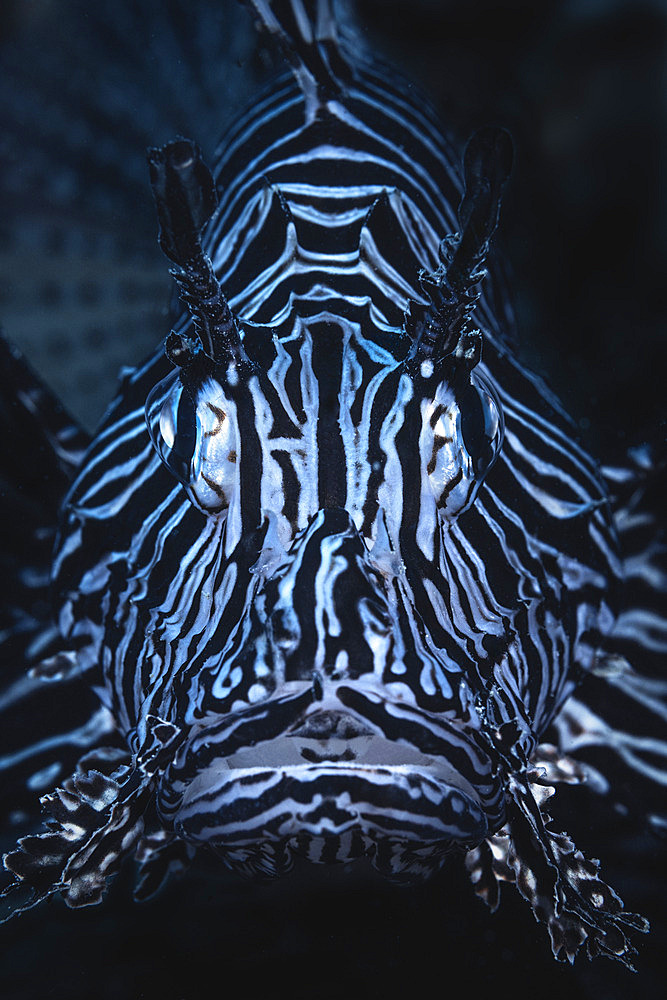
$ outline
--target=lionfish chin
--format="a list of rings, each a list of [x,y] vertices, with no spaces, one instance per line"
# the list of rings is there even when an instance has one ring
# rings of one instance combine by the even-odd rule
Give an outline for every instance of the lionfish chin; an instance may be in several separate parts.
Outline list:
[[[254,2],[250,4],[291,65],[228,130],[210,172],[195,142],[180,137],[148,154],[162,246],[178,289],[165,346],[127,376],[93,440],[75,426],[13,348],[3,345],[3,440],[39,451],[30,471],[5,452],[5,503],[31,526],[3,637],[2,775],[10,818],[23,834],[6,856],[5,912],[20,912],[59,892],[72,907],[96,903],[127,856],[139,863],[138,898],[146,897],[203,849],[242,873],[279,876],[299,857],[329,864],[364,857],[391,880],[427,877],[454,854],[465,860],[475,891],[495,909],[501,880],[513,883],[549,931],[555,957],[573,959],[580,948],[631,963],[629,932],[647,930],[546,812],[558,783],[583,784],[664,827],[666,681],[665,549],[641,496],[650,460],[637,450],[626,465],[603,471],[577,443],[573,425],[553,395],[514,356],[513,318],[491,243],[512,161],[512,142],[501,128],[474,133],[460,162],[428,104],[367,54],[330,2]],[[40,831],[35,816],[39,791],[48,819]],[[55,615],[44,607],[50,571]]]

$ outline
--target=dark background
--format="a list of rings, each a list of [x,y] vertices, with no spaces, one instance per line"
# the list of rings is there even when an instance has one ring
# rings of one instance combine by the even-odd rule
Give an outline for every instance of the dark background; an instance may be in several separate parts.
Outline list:
[[[381,51],[429,93],[456,137],[463,142],[474,128],[487,123],[504,124],[514,135],[517,165],[503,211],[500,240],[511,263],[522,351],[564,399],[586,443],[606,459],[621,459],[627,445],[665,437],[665,98],[667,7],[657,0],[519,3],[360,0],[357,8],[368,45]],[[258,45],[247,15],[233,0],[177,2],[14,0],[2,6],[0,60],[0,315],[4,328],[82,421],[92,428],[111,398],[118,368],[137,361],[166,333],[167,274],[159,249],[144,159],[144,148],[182,133],[196,137],[209,157],[225,122],[248,101],[271,67],[272,57]],[[578,960],[573,970],[552,961],[545,931],[510,887],[494,917],[476,900],[458,863],[424,886],[394,889],[364,870],[309,869],[266,886],[221,873],[217,865],[203,866],[142,907],[131,904],[131,871],[117,880],[104,907],[73,913],[57,901],[0,929],[2,997],[198,998],[239,992],[250,997],[478,996],[662,997],[662,958],[665,949],[664,858],[655,842],[595,803],[590,809],[574,794],[560,796],[561,823],[586,852],[603,859],[603,872],[629,905],[651,917],[656,929],[641,945],[635,977],[614,962]]]

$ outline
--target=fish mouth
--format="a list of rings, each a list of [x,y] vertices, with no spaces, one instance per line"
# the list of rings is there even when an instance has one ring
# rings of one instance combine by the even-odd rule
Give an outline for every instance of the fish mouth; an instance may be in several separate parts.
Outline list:
[[[291,854],[306,854],[311,860],[344,861],[367,854],[375,862],[390,856],[394,873],[414,865],[416,857],[441,857],[454,845],[477,845],[490,831],[490,825],[500,825],[500,794],[490,761],[466,727],[431,715],[415,707],[347,683],[339,685],[333,696],[314,702],[311,688],[237,712],[200,729],[186,742],[162,779],[158,799],[161,815],[187,842],[211,847],[233,867],[260,868],[274,875],[291,864]]]

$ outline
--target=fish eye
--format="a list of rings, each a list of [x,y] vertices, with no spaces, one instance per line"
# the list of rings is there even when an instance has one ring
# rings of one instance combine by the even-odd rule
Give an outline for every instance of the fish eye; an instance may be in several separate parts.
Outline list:
[[[501,406],[492,387],[483,376],[474,371],[465,387],[455,393],[450,384],[444,383],[437,388],[434,399],[424,406],[420,447],[427,480],[435,497],[438,508],[448,517],[458,516],[472,504],[485,477],[498,455],[503,440],[503,422]]]
[[[493,390],[487,381],[479,373],[473,372],[470,381],[459,403],[461,432],[465,448],[469,456],[475,476],[481,479],[492,466],[498,454],[503,436],[503,425],[501,408]]]
[[[227,508],[236,473],[236,445],[229,405],[217,380],[209,378],[195,391],[183,385],[175,372],[151,391],[146,404],[146,419],[152,442],[159,457],[175,478],[184,485],[192,502],[203,511],[213,513]]]
[[[146,420],[153,445],[162,462],[177,480],[187,487],[196,476],[195,460],[198,450],[198,443],[201,433],[194,402],[176,375],[169,377],[157,385],[150,393],[146,405]]]

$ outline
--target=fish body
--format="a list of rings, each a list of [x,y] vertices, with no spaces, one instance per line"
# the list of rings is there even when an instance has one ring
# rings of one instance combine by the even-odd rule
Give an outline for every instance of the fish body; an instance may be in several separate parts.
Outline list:
[[[572,958],[580,947],[630,962],[629,929],[646,930],[565,834],[553,830],[544,805],[560,781],[611,791],[604,761],[615,756],[647,787],[647,809],[657,826],[666,747],[660,723],[666,685],[658,671],[667,643],[659,595],[664,593],[663,551],[655,538],[637,552],[633,566],[644,608],[621,603],[628,570],[621,543],[632,530],[638,473],[619,468],[606,479],[576,439],[570,419],[543,383],[516,360],[514,322],[491,245],[511,164],[511,143],[502,129],[483,129],[470,140],[461,163],[433,112],[374,61],[359,61],[330,4],[253,3],[258,18],[287,54],[294,72],[276,80],[230,128],[210,173],[195,143],[180,138],[148,153],[162,248],[172,264],[177,289],[166,345],[130,374],[79,463],[65,444],[79,441],[66,427],[50,434],[64,471],[78,467],[63,505],[52,570],[57,625],[27,682],[15,681],[9,700],[21,705],[44,689],[93,688],[98,702],[81,715],[74,772],[42,798],[52,818],[45,832],[27,834],[5,858],[8,904],[19,911],[60,890],[72,906],[100,901],[109,876],[129,854],[140,860],[140,896],[200,850],[212,850],[231,868],[253,874],[282,874],[300,857],[329,864],[364,857],[392,880],[411,880],[434,872],[453,854],[463,855],[478,893],[495,907],[500,879],[513,880],[550,932],[555,955]],[[654,737],[649,748],[610,720],[625,704]],[[32,408],[53,427],[43,391]],[[630,492],[629,508],[612,500]]]

